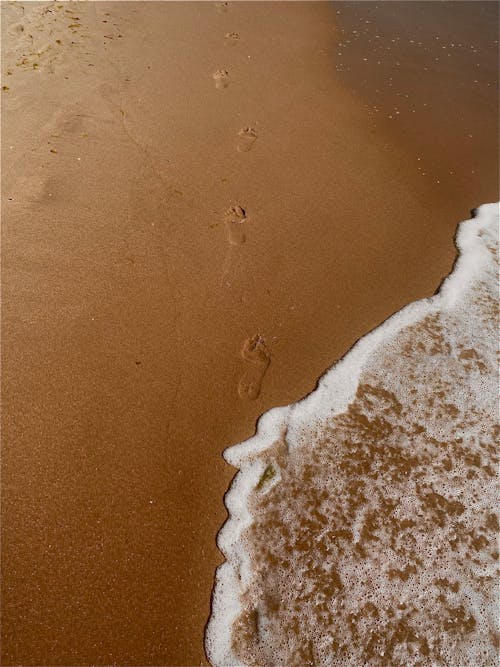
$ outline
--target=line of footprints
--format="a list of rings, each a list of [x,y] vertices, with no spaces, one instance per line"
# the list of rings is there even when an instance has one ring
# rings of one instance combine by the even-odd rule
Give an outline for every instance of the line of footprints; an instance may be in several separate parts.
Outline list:
[[[241,399],[254,400],[260,395],[262,383],[266,372],[271,362],[271,358],[264,339],[259,333],[246,339],[241,350],[241,356],[247,363],[247,367],[238,384],[238,394]],[[244,224],[247,218],[244,208],[239,205],[233,205],[226,211],[224,220],[228,236],[228,240],[231,245],[242,245],[245,241]],[[238,133],[236,148],[238,152],[245,153],[251,150],[257,139],[257,134],[254,128],[245,125]],[[230,82],[229,72],[225,69],[219,69],[211,75],[217,90],[224,90],[229,86]],[[225,45],[235,46],[239,40],[239,34],[235,32],[230,32],[225,34]],[[220,12],[227,12],[229,8],[229,2],[215,2],[216,9]]]

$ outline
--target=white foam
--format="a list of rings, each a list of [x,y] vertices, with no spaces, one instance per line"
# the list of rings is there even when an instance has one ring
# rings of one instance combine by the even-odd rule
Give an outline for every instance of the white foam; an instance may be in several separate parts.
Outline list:
[[[248,503],[263,473],[263,461],[257,457],[286,436],[286,444],[291,450],[304,445],[304,432],[310,432],[313,425],[322,423],[345,412],[355,398],[361,375],[368,362],[382,345],[387,346],[396,334],[434,314],[452,312],[474,282],[482,279],[487,270],[491,271],[491,248],[498,239],[498,204],[486,204],[477,209],[475,218],[459,224],[456,240],[459,256],[452,272],[435,296],[413,303],[401,310],[359,341],[346,355],[322,377],[316,390],[300,402],[290,406],[274,409],[263,415],[258,423],[256,435],[250,439],[226,450],[223,457],[239,470],[225,498],[229,518],[218,535],[218,545],[227,561],[217,569],[213,598],[212,612],[206,633],[206,650],[211,663],[217,667],[234,667],[244,664],[233,654],[231,632],[235,621],[242,612],[241,598],[252,578],[251,562],[243,544],[242,534],[253,522]],[[460,316],[468,317],[465,309]]]

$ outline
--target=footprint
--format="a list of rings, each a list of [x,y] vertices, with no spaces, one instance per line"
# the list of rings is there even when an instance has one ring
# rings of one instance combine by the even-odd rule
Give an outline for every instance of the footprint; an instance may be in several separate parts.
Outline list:
[[[82,114],[78,113],[67,112],[67,113],[61,115],[59,122],[59,130],[64,133],[73,134],[81,134],[84,130],[84,119]]]
[[[18,23],[11,25],[8,30],[8,32],[11,37],[15,37],[24,33],[25,29],[23,24],[21,23]]]
[[[241,399],[254,400],[260,395],[263,379],[268,368],[271,362],[271,358],[264,339],[259,333],[244,342],[241,352],[243,359],[249,363],[246,371],[238,384],[238,394]]]
[[[240,38],[239,33],[235,32],[229,32],[225,34],[225,44],[228,45],[232,46],[236,45]]]
[[[212,78],[214,79],[216,88],[218,89],[222,89],[226,88],[229,84],[229,74],[227,70],[221,69],[212,74]]]
[[[45,178],[27,179],[27,183],[28,187],[24,189],[23,195],[27,201],[33,204],[50,205],[58,203],[63,203],[68,200],[67,191],[65,196],[65,188],[60,178],[49,177]],[[70,195],[70,200],[73,200]]]
[[[47,136],[47,140],[49,144],[57,143],[56,139],[63,138],[72,145],[80,140],[80,138],[85,132],[87,128],[89,116],[81,112],[79,105],[75,103],[66,105],[59,107],[52,117],[46,128]]]
[[[243,227],[246,217],[244,209],[238,205],[229,207],[225,214],[225,222],[228,232],[228,240],[233,245],[240,245],[244,243],[246,238]]]
[[[215,6],[217,10],[217,11],[222,12],[224,13],[228,11],[230,3],[228,2],[215,2]]]
[[[257,132],[251,127],[247,126],[238,131],[238,137],[237,150],[240,152],[246,152],[250,151],[254,144],[257,139]]]

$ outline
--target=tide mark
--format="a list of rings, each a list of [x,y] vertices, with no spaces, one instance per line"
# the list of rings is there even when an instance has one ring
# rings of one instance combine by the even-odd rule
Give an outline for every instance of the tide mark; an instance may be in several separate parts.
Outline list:
[[[229,207],[225,214],[225,223],[228,233],[228,239],[230,244],[235,245],[240,245],[244,243],[246,238],[245,235],[243,225],[246,219],[245,209],[238,205]]]
[[[238,394],[241,399],[254,400],[260,395],[263,380],[267,370],[271,362],[271,358],[264,339],[259,333],[245,340],[240,354],[247,363],[247,368],[239,382],[238,387]]]
[[[227,70],[223,69],[220,69],[212,74],[212,77],[215,82],[215,87],[220,90],[228,87],[229,83],[229,74]]]
[[[250,126],[246,126],[241,129],[238,133],[237,151],[242,152],[246,152],[250,151],[254,144],[257,139],[257,134],[255,130]]]

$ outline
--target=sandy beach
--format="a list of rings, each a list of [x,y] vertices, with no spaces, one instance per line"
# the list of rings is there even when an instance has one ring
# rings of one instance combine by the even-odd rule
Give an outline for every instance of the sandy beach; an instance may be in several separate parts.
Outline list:
[[[359,3],[295,2],[2,2],[2,19],[2,657],[3,665],[207,665],[203,642],[215,570],[223,560],[214,538],[227,516],[222,499],[236,470],[221,459],[223,449],[253,435],[257,418],[269,408],[293,402],[312,391],[323,372],[367,332],[409,302],[433,294],[454,263],[454,228],[479,204],[498,200],[498,5],[492,2],[404,3]],[[427,15],[412,31],[406,11]],[[462,11],[454,23],[445,12]]]

